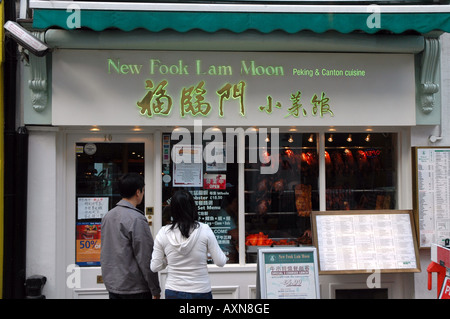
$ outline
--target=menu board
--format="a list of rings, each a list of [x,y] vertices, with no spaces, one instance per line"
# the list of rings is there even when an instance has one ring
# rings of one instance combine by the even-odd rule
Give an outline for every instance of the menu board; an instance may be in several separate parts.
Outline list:
[[[237,242],[238,244],[237,207],[237,198],[230,195],[229,191],[225,190],[211,190],[201,189],[199,190],[192,190],[190,191],[193,196],[198,209],[199,221],[209,225],[215,235],[219,245],[227,257],[229,263],[238,263],[238,259]]]
[[[264,248],[258,250],[258,276],[257,281],[259,297],[263,299],[320,299],[316,248],[312,247],[297,247],[295,248]]]
[[[425,147],[421,148],[416,148],[414,153],[415,159],[414,176],[415,174],[414,201],[415,213],[419,236],[419,246],[422,248],[429,248],[433,244],[442,244],[443,240],[450,237],[450,148],[432,148]]]
[[[313,212],[312,219],[314,230],[315,244],[318,249],[320,272],[325,274],[338,273],[365,273],[377,270],[381,272],[420,272],[416,240],[412,220],[412,211],[395,211],[387,210],[378,212],[368,211],[357,211]]]

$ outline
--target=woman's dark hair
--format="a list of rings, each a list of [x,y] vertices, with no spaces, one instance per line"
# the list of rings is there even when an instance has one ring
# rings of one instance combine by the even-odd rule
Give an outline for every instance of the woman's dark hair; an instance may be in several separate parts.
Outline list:
[[[180,230],[182,235],[187,239],[193,229],[199,227],[197,206],[191,193],[185,190],[179,190],[172,196],[170,204],[170,208],[172,219],[172,225],[170,229],[174,229],[177,225]]]
[[[138,189],[142,191],[145,185],[143,176],[137,173],[128,173],[120,177],[119,182],[119,187],[120,195],[124,198],[129,198],[133,196],[136,192]]]

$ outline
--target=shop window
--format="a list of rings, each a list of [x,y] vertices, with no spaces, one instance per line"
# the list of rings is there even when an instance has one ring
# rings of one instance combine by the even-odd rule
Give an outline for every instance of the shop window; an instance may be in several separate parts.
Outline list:
[[[121,175],[128,172],[137,172],[144,175],[144,143],[76,143],[76,263],[81,266],[100,266],[101,219],[121,198],[118,188],[118,180]],[[138,208],[143,210],[145,199]]]
[[[300,244],[311,245],[311,235],[310,214],[312,210],[319,210],[319,197],[318,186],[319,166],[317,135],[309,133],[283,133],[279,135],[278,148],[274,150],[272,141],[268,140],[267,156],[278,153],[278,170],[273,174],[260,174],[260,165],[268,165],[263,163],[245,163],[245,224],[246,262],[256,262],[257,249],[262,246],[296,246]],[[247,153],[252,152],[252,147],[247,146]]]
[[[163,134],[162,148],[162,200],[163,204],[162,211],[162,222],[163,226],[171,222],[170,215],[166,209],[174,192],[180,189],[185,189],[191,192],[197,205],[199,221],[208,224],[214,233],[221,248],[228,258],[228,263],[239,263],[238,242],[238,165],[236,161],[226,162],[227,154],[227,140],[213,146],[209,141],[203,141],[200,136],[197,143],[194,135],[188,134],[178,140],[172,140],[172,133]],[[236,155],[236,146],[233,139],[232,147]],[[187,158],[187,152],[192,155],[190,160],[183,161]],[[185,141],[184,138],[190,138],[190,142]],[[210,155],[210,160],[204,160]],[[222,158],[223,160],[212,160]]]
[[[198,206],[200,221],[209,224],[215,233],[219,243],[229,258],[229,263],[239,263],[238,212],[243,211],[245,224],[244,235],[245,246],[241,248],[240,253],[245,253],[245,263],[256,263],[257,251],[260,247],[312,245],[310,215],[312,211],[329,210],[368,210],[395,209],[397,200],[396,143],[397,134],[387,133],[327,133],[323,135],[315,133],[289,133],[269,134],[262,145],[261,132],[255,131],[259,142],[255,144],[249,131],[245,131],[245,141],[242,145],[233,140],[231,145],[234,158],[226,163],[209,163],[204,160],[187,165],[179,165],[175,163],[177,154],[182,146],[181,140],[172,140],[172,133],[163,134],[162,166],[163,214],[163,225],[170,223],[170,218],[164,211],[173,193],[180,188],[188,189],[193,194]],[[203,157],[209,142],[189,135],[191,139],[187,144],[193,154],[197,149]],[[224,139],[223,147],[218,147],[215,151],[226,156],[230,146],[229,141]],[[240,164],[237,159],[239,152],[244,152],[243,173],[239,173]],[[325,153],[319,157],[320,137],[324,138]],[[262,168],[271,166],[276,156],[276,169],[263,172]],[[320,172],[325,175],[324,189],[320,189]],[[238,189],[240,175],[244,178],[243,189]],[[239,208],[239,193],[243,199]],[[320,161],[324,161],[321,171]],[[276,142],[269,140],[276,137]],[[324,207],[319,206],[322,201]]]
[[[369,210],[392,209],[396,208],[396,183],[395,134],[375,133],[341,133],[325,134],[326,189],[326,210]]]

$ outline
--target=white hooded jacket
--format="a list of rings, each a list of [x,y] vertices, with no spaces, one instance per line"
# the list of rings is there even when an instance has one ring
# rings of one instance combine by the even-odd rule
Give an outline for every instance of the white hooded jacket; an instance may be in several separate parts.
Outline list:
[[[194,293],[204,293],[212,291],[208,273],[207,264],[207,254],[210,254],[215,264],[221,267],[225,265],[226,261],[226,257],[218,245],[216,238],[211,229],[207,224],[199,223],[199,227],[194,229],[187,239],[181,233],[178,227],[171,229],[171,225],[164,226],[158,233],[155,239],[153,252],[150,267],[153,272],[157,272],[167,268],[168,275],[166,281],[165,288],[170,290]]]

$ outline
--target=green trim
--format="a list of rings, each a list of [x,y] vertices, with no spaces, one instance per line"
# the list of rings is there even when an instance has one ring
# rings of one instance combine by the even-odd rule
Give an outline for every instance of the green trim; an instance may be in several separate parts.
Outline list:
[[[249,30],[256,30],[263,33],[269,33],[276,30],[280,30],[290,33],[294,33],[305,30],[310,30],[317,33],[322,33],[330,30],[334,30],[343,33],[349,33],[355,31],[361,31],[372,34],[382,30],[388,30],[397,34],[412,30],[423,33],[437,30],[450,33],[450,13],[380,13],[380,28],[369,28],[366,21],[372,13],[363,14],[359,13],[328,14],[324,13],[256,13],[234,12],[166,12],[134,11],[106,11],[82,10],[79,17],[80,27],[100,31],[107,29],[119,29],[123,31],[129,31],[141,28],[154,32],[170,29],[180,32],[186,32],[191,30],[198,29],[208,32],[215,32],[221,30],[228,30],[236,33],[240,33]],[[63,10],[43,9],[34,9],[33,27],[39,29],[46,29],[52,27],[59,27],[65,29],[70,29],[67,25],[68,17],[71,22],[77,13]]]

